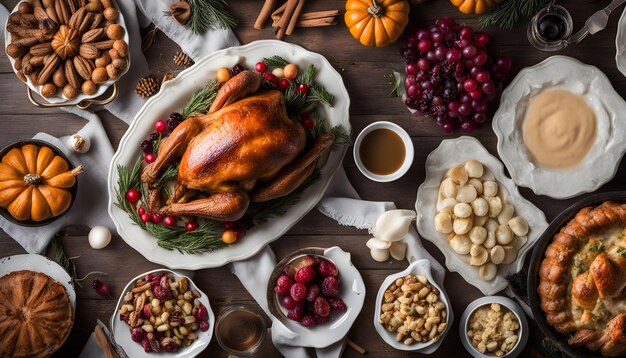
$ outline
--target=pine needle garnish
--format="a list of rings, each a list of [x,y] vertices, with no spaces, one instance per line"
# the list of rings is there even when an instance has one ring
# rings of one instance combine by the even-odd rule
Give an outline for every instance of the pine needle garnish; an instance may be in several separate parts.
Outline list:
[[[189,22],[189,26],[192,32],[197,34],[201,34],[208,30],[214,30],[218,28],[231,29],[237,25],[237,22],[228,9],[228,3],[224,0],[189,0],[191,11]]]
[[[505,277],[509,284],[514,294],[521,300],[527,304],[529,304],[529,300],[527,292],[527,280],[528,272],[526,268],[522,268],[520,272],[514,274],[510,274]]]
[[[75,266],[71,260],[67,256],[64,250],[60,236],[56,235],[50,244],[51,250],[52,260],[58,264],[69,274],[72,279],[76,279],[76,271]]]
[[[182,114],[185,119],[196,115],[203,114],[207,113],[216,96],[220,86],[217,80],[213,80],[208,83],[201,89],[194,93],[185,107]]]
[[[196,230],[191,232],[186,232],[179,235],[169,235],[158,240],[158,245],[166,249],[173,250],[177,250],[182,253],[191,254],[197,254],[212,251],[227,246],[221,239],[222,224],[215,221],[208,220]]]
[[[507,0],[491,8],[480,17],[479,21],[481,28],[487,27],[493,25],[499,26],[500,28],[507,29],[512,29],[521,17],[533,15],[543,8],[546,7],[554,2],[554,0]]]
[[[327,105],[330,107],[333,107],[334,101],[334,96],[328,92],[325,88],[315,83],[311,84],[309,96],[311,100],[318,101]]]
[[[177,178],[178,174],[178,164],[174,164],[167,167],[166,169],[161,175],[154,183],[153,186],[156,187],[161,187],[166,183],[171,180]]]
[[[290,63],[289,62],[280,56],[276,55],[267,58],[263,58],[262,62],[264,62],[267,66],[272,67],[279,67],[281,68],[286,66]]]

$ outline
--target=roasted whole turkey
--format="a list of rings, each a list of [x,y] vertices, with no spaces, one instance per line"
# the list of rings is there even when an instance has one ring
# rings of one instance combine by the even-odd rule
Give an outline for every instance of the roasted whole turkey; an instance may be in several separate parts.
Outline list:
[[[226,82],[220,89],[207,114],[191,117],[182,122],[161,145],[156,161],[145,167],[140,178],[151,186],[157,179],[160,172],[173,162],[180,160],[176,189],[163,208],[157,211],[159,205],[151,193],[150,209],[164,215],[183,216],[197,216],[220,221],[233,221],[242,217],[246,212],[250,202],[263,202],[287,195],[293,191],[313,173],[318,159],[333,144],[334,136],[330,133],[320,135],[306,153],[307,136],[302,125],[288,117],[283,94],[276,90],[259,91],[261,76],[250,71],[243,71]]]

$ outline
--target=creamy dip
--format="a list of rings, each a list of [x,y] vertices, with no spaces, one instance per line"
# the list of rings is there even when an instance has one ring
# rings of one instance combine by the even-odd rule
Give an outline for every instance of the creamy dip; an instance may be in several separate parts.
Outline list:
[[[575,166],[585,157],[595,142],[596,134],[596,118],[594,112],[587,104],[583,97],[563,90],[541,92],[530,101],[522,126],[523,140],[530,153],[537,164],[555,168],[562,168]]]

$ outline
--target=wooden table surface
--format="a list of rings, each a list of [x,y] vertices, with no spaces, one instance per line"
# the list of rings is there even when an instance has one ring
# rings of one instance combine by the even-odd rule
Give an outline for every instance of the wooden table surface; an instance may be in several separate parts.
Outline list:
[[[419,26],[428,26],[441,16],[449,15],[461,22],[477,26],[476,18],[463,16],[446,0],[436,0],[413,8],[405,36],[395,44],[381,49],[363,47],[354,40],[340,19],[335,27],[299,29],[287,40],[324,55],[341,74],[351,97],[350,117],[354,136],[368,124],[380,120],[393,121],[407,130],[412,137],[415,148],[415,160],[409,173],[396,182],[384,184],[372,182],[361,175],[349,153],[343,162],[348,177],[365,200],[394,201],[399,208],[414,209],[416,190],[425,177],[424,164],[427,156],[443,139],[457,136],[444,136],[433,120],[412,117],[400,99],[387,97],[390,88],[386,76],[393,70],[403,71],[404,65],[398,52],[407,34]],[[327,247],[338,245],[352,254],[353,262],[362,274],[368,292],[364,306],[350,334],[350,338],[366,349],[370,357],[378,357],[391,354],[398,357],[410,355],[393,350],[385,344],[375,331],[372,323],[377,289],[386,276],[404,269],[408,263],[391,260],[383,263],[373,262],[365,243],[369,236],[365,231],[341,226],[313,210],[282,238],[270,245],[279,259],[297,249],[309,246]],[[60,110],[36,108],[29,103],[24,85],[16,78],[5,55],[0,57],[0,147],[22,138],[28,138],[41,131],[57,136],[75,133],[86,123],[83,119]],[[106,249],[97,252],[88,246],[86,235],[89,229],[78,223],[63,230],[63,243],[69,256],[80,256],[75,262],[79,276],[95,270],[107,272],[106,281],[112,286],[112,297],[118,297],[126,283],[137,274],[160,267],[145,259],[116,236]],[[615,65],[615,36],[620,10],[611,17],[607,29],[559,53],[574,57],[585,63],[597,66],[607,75],[620,94],[626,95],[626,81]],[[77,356],[93,329],[97,317],[107,323],[117,302],[99,297],[86,281],[83,288],[77,287],[77,313],[73,331],[66,344],[55,356],[60,357]],[[197,271],[194,279],[197,285],[208,294],[214,312],[232,303],[246,304],[260,312],[259,307],[227,267]],[[513,68],[507,82],[522,68],[537,63],[550,56],[531,48],[526,38],[526,22],[522,21],[514,30],[489,29],[492,50],[513,58]],[[439,351],[432,355],[443,357],[466,356],[458,335],[458,318],[469,303],[483,294],[467,283],[456,273],[447,272],[444,286],[452,300],[452,307],[457,318]],[[242,44],[273,37],[272,29],[254,30],[253,26],[261,1],[231,1],[232,11],[239,22],[235,31]],[[175,69],[171,59],[178,47],[161,33],[147,53],[151,72],[162,75],[166,70],[160,55]],[[560,200],[534,195],[529,189],[521,188],[522,194],[544,211],[549,221],[579,198]],[[608,4],[608,0],[591,2],[571,1],[561,2],[571,11],[576,31],[589,15]],[[99,112],[108,135],[115,149],[128,126],[107,112]],[[493,154],[497,156],[495,135],[489,124],[472,134]],[[25,251],[3,231],[0,235],[0,256],[20,254]],[[330,0],[308,1],[305,9],[343,9],[346,1]],[[624,188],[626,167],[621,165],[615,179],[602,187],[600,191],[618,190]],[[226,357],[214,339],[202,357]],[[258,357],[280,356],[268,339]],[[423,240],[425,247],[442,264],[444,256],[430,242]],[[343,357],[356,357],[359,353],[347,347]],[[2,4],[12,9],[18,0],[3,0]],[[528,346],[538,346],[535,338]]]

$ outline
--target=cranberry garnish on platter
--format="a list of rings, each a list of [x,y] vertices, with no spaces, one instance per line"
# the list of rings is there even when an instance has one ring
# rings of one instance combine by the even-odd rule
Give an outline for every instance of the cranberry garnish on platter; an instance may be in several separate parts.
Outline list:
[[[489,55],[486,47],[490,39],[486,32],[475,32],[468,26],[459,24],[449,17],[444,17],[428,28],[418,29],[413,36],[409,37],[405,47],[401,49],[401,54],[406,64],[406,78],[404,84],[406,92],[406,105],[425,116],[433,118],[446,134],[459,129],[464,132],[472,132],[478,128],[480,124],[486,121],[487,104],[496,98],[496,86],[502,83],[511,67],[511,60],[507,57],[493,57]]]

